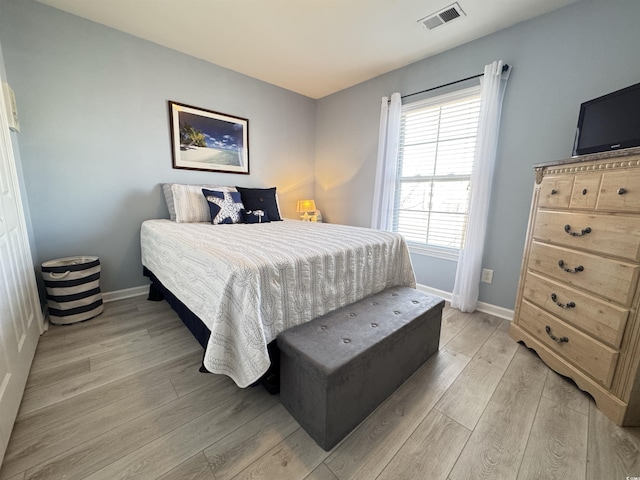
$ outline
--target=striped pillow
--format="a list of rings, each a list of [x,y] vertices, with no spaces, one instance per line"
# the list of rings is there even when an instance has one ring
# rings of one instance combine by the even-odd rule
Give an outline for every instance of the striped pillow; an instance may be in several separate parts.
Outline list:
[[[163,184],[163,189],[167,203],[171,219],[179,223],[207,222],[211,222],[210,212],[208,203],[202,192],[202,187],[225,192],[234,192],[237,190],[233,187],[221,187],[208,185]],[[166,194],[170,189],[171,195]]]

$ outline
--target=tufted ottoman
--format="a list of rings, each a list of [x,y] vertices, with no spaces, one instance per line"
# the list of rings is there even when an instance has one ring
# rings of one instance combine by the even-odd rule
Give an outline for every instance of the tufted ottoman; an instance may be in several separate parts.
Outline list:
[[[277,343],[281,351],[280,382],[280,398],[283,405],[315,441],[325,450],[331,449],[392,393],[430,357],[438,350],[443,300],[408,287],[393,287],[284,332],[278,336]]]

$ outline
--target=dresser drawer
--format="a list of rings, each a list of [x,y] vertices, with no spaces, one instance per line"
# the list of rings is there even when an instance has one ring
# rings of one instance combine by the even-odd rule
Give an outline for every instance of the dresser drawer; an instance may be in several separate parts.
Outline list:
[[[632,300],[637,280],[639,265],[609,259],[586,253],[533,241],[531,247],[528,268],[564,283],[589,291],[605,299],[629,306]]]
[[[567,208],[570,202],[573,184],[574,176],[547,176],[549,177],[544,177],[541,183],[538,204],[542,207],[548,207]]]
[[[617,351],[598,342],[592,338],[524,300],[521,305],[518,325],[535,337],[549,348],[608,388],[612,381],[619,355]]]
[[[619,348],[629,314],[629,310],[600,300],[571,288],[531,272],[527,272],[524,282],[523,296],[532,303],[550,312],[562,320],[575,326],[596,339],[615,348]]]
[[[575,209],[595,209],[598,197],[602,175],[600,174],[586,174],[582,175],[576,175],[573,186],[570,202],[570,208]]]
[[[633,171],[604,173],[603,175],[596,210],[602,210],[620,211],[631,212],[640,212],[640,171],[634,169]]]
[[[601,254],[621,257],[636,261],[640,258],[640,217],[634,216],[627,216],[546,211],[538,211],[536,217],[533,233],[533,238],[540,241],[563,245],[568,247],[588,250]]]

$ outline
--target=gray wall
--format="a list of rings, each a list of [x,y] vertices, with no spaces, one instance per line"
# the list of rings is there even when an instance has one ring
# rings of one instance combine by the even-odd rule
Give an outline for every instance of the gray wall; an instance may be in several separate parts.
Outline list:
[[[268,187],[277,185],[283,214],[295,216],[295,200],[313,196],[315,102],[306,97],[153,44],[29,0],[0,0],[0,36],[8,78],[15,93],[22,127],[18,136],[26,191],[37,252],[36,265],[48,259],[74,255],[99,255],[103,265],[101,285],[105,292],[143,285],[145,281],[141,274],[139,238],[140,223],[146,219],[168,217],[159,182],[201,183]],[[168,99],[249,119],[250,176],[172,169],[168,119]]]
[[[482,72],[485,64],[500,58],[513,66],[505,97],[483,266],[495,270],[492,285],[481,284],[480,301],[512,309],[515,300],[534,178],[532,166],[537,163],[570,157],[580,103],[630,85],[640,82],[640,2],[636,0],[583,0],[575,4],[390,73],[319,100],[316,109],[316,202],[327,221],[364,226],[370,225],[376,161],[380,98],[393,92],[410,93]],[[453,288],[456,262],[414,254],[412,258],[419,283],[450,292]]]
[[[514,303],[533,182],[532,164],[570,156],[579,103],[640,81],[640,31],[637,27],[640,5],[637,0],[586,0],[316,101],[73,16],[28,0],[0,0],[0,36],[8,78],[16,94],[22,130],[17,137],[32,226],[36,263],[62,256],[84,254],[100,255],[103,265],[103,290],[112,291],[144,284],[139,257],[139,226],[144,219],[167,216],[158,184],[164,182],[239,184],[250,186],[278,186],[284,215],[294,216],[295,200],[313,196],[327,221],[369,226],[374,183],[380,98],[393,92],[409,93],[481,72],[485,64],[500,58],[514,66],[505,99],[484,266],[495,270],[493,285],[481,285],[480,300],[511,309]],[[173,100],[250,119],[251,176],[247,176],[171,169],[167,100]],[[453,288],[455,262],[413,254],[413,260],[419,282],[448,292]]]

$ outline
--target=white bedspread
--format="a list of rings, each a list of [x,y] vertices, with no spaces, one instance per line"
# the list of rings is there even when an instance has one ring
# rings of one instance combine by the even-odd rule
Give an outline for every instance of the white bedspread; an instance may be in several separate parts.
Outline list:
[[[265,373],[269,365],[267,346],[280,332],[390,287],[397,285],[415,287],[415,278],[406,244],[400,235],[371,229],[288,220],[263,224],[212,225],[208,223],[178,223],[167,220],[147,220],[141,226],[142,263],[179,299],[204,322],[211,332],[204,359],[205,366],[212,372],[229,375],[241,388],[250,385]]]

